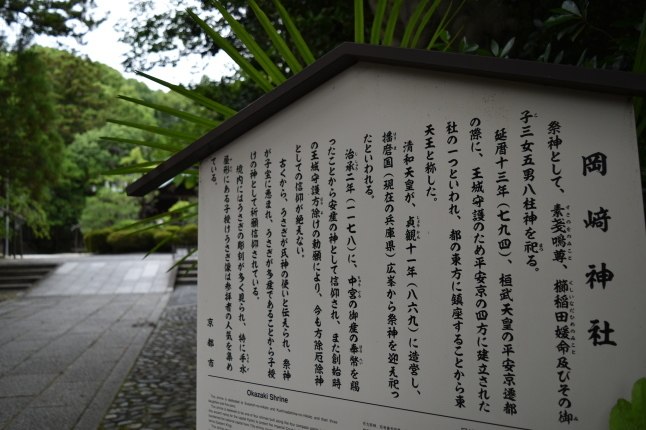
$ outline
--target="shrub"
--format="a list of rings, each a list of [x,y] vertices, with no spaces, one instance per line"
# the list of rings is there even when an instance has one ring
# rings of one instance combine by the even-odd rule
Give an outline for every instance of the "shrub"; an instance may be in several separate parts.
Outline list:
[[[155,245],[156,245],[174,234],[175,235],[157,250],[163,252],[168,252],[172,251],[173,246],[193,247],[197,246],[197,225],[188,225],[183,228],[181,226],[169,225],[170,226],[161,227],[154,230],[153,237]]]
[[[84,209],[79,220],[82,231],[89,231],[111,227],[131,219],[136,219],[139,211],[139,204],[136,200],[121,193],[105,188],[101,188],[95,196],[88,198]]]
[[[112,252],[116,253],[139,252],[148,252],[154,245],[153,232],[149,230],[137,233],[133,233],[133,230],[123,230],[112,232],[107,238],[107,242],[112,248]]]
[[[153,239],[156,246],[164,240],[172,235],[173,231],[167,228],[165,229],[161,229],[154,231],[153,235]],[[174,241],[173,238],[162,245],[157,251],[160,252],[171,252]]]
[[[111,228],[99,229],[101,230],[92,231],[84,235],[84,241],[86,249],[90,252],[95,253],[108,253],[112,251],[111,245],[107,241],[108,236],[115,231]]]
[[[198,226],[194,224],[191,224],[186,226],[177,234],[175,242],[176,245],[191,247],[196,247],[197,245]]]
[[[175,225],[167,225],[169,226],[165,226],[164,229],[165,230],[171,233],[175,232],[181,229],[181,226]]]
[[[89,252],[100,253],[117,253],[140,252],[147,252],[167,238],[179,231],[173,238],[169,240],[156,251],[161,252],[171,252],[174,246],[197,247],[197,225],[192,224],[184,227],[172,225],[144,231],[137,233],[132,233],[137,230],[129,229],[117,231],[112,227],[93,231],[84,235],[85,246]]]

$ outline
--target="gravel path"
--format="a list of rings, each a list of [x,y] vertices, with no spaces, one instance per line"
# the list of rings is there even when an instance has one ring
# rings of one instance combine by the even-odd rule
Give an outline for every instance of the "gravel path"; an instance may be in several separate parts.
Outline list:
[[[172,306],[179,301],[171,299],[168,307],[159,321],[158,326],[146,345],[104,418],[100,429],[195,429],[196,417],[195,394],[196,386],[196,324],[197,304]]]

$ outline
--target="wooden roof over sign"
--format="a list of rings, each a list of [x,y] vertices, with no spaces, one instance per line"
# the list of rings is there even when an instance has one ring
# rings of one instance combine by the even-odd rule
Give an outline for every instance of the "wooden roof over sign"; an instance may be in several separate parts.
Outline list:
[[[332,78],[358,62],[362,62],[471,75],[518,82],[529,83],[629,96],[646,96],[646,75],[597,69],[451,53],[351,43],[344,43],[332,51],[203,136],[127,187],[127,194],[133,196],[143,196],[192,166]]]

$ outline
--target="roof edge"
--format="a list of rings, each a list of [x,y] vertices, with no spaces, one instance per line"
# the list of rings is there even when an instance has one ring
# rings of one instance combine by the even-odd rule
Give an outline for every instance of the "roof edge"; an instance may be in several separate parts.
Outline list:
[[[488,57],[413,49],[353,43],[347,42],[336,48],[268,93],[264,95],[133,183],[125,189],[130,196],[143,196],[211,154],[345,70],[359,61],[419,69],[432,70],[559,87],[629,96],[646,96],[646,75],[633,73]]]

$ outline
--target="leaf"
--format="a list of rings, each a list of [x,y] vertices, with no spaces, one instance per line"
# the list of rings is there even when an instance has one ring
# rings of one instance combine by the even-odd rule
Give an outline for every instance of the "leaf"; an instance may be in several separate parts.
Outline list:
[[[543,24],[546,26],[551,26],[561,24],[565,22],[566,22],[577,19],[575,16],[569,15],[560,15],[556,16],[552,16],[547,19]]]
[[[354,12],[355,18],[354,16],[355,42],[358,43],[364,43],[364,13],[363,0],[354,0]]]
[[[460,53],[464,53],[468,45],[468,43],[466,39],[466,37],[463,37],[460,42],[458,46],[458,52]]]
[[[187,12],[191,17],[220,48],[227,53],[232,60],[237,63],[240,67],[253,81],[257,83],[260,88],[266,92],[272,91],[274,85],[269,81],[239,53],[233,46],[210,27],[207,23],[202,20],[189,8]]]
[[[463,37],[460,42],[458,48],[458,52],[461,53],[472,53],[477,51],[479,47],[479,45],[477,44],[469,45],[467,40],[466,37]]]
[[[640,429],[646,429],[646,378],[641,378],[634,384],[632,392],[632,404],[633,416],[635,420],[635,428]]]
[[[160,227],[165,225],[184,220],[196,217],[198,215],[194,213],[186,215],[177,218],[168,220],[161,223],[148,226],[142,228],[131,232],[125,236],[130,236],[141,232]],[[125,228],[126,229],[132,228],[133,224]]]
[[[549,57],[551,52],[551,43],[548,43],[544,52],[541,56],[538,57],[537,61],[542,62],[548,62]]]
[[[315,58],[303,38],[300,32],[293,22],[293,21],[286,10],[282,5],[279,0],[273,0],[274,3],[285,26],[301,56],[307,65],[309,65],[315,62]]]
[[[199,250],[196,248],[195,248],[185,256],[182,258],[171,267],[167,270],[167,273],[173,270],[174,268],[179,266],[180,265],[196,252]]]
[[[598,60],[596,55],[590,59],[589,66],[587,67],[597,68],[597,64]]]
[[[121,95],[118,95],[117,98],[136,104],[151,108],[158,111],[193,123],[210,129],[214,128],[220,124],[220,122],[214,121],[172,108],[165,106]]]
[[[174,231],[167,237],[162,240],[156,245],[143,257],[144,259],[156,251],[160,248],[179,233],[184,227],[183,225],[180,229]]]
[[[465,53],[474,53],[478,52],[479,48],[479,46],[478,44],[475,44],[471,45],[467,45],[466,49],[462,52]]]
[[[632,405],[628,401],[624,399],[619,399],[616,405],[612,409],[610,415],[610,419],[609,423],[610,427],[610,430],[629,430],[634,429],[633,424],[634,424],[633,413]]]
[[[458,31],[456,35],[452,38],[451,39],[450,36],[449,32],[445,30],[447,34],[447,39],[450,38],[450,39],[446,44],[446,45],[443,50],[445,52],[449,50],[451,46],[458,38],[463,29],[463,25]]]
[[[587,53],[587,47],[582,53],[576,65],[580,67],[584,65],[586,53]]]
[[[463,0],[452,15],[449,18],[449,13],[451,12],[452,2],[450,3],[437,28],[427,48],[427,49],[431,49],[440,33],[444,31],[450,22],[455,18],[456,14],[460,11],[466,0]]]
[[[556,37],[556,39],[560,41],[564,35],[570,33],[576,29],[579,24],[578,22],[574,24],[569,26],[568,26],[560,31],[559,32]]]
[[[475,51],[476,53],[476,55],[478,55],[490,57],[492,56],[492,53],[488,50],[483,48],[479,48]]]
[[[431,6],[422,19],[413,39],[413,40],[410,46],[411,48],[415,48],[417,45],[422,33],[431,17],[442,0],[435,0]],[[434,43],[433,39],[437,39],[438,35],[438,30],[441,26],[441,22],[436,29],[434,36],[432,39],[432,43]],[[449,4],[449,9],[451,7]]]
[[[265,13],[260,8],[254,0],[249,0],[249,3],[259,21],[270,38],[274,46],[280,53],[283,58],[286,62],[293,73],[297,73],[301,71],[302,67],[283,39],[278,33]]]
[[[198,265],[198,261],[197,260],[184,272],[183,276],[185,276]]]
[[[395,2],[391,9],[384,36],[383,45],[388,46],[392,46],[392,43],[394,32],[399,15],[403,0],[395,0]]]
[[[580,17],[581,13],[579,9],[575,3],[571,0],[567,0],[565,1],[564,1],[561,7],[564,10]]]
[[[144,146],[166,151],[173,153],[178,153],[183,147],[166,144],[154,142],[133,140],[134,139],[128,139],[115,137],[111,137],[101,136],[100,139],[111,141],[127,143],[133,144],[139,146]]]
[[[175,138],[192,142],[193,141],[197,140],[200,136],[155,126],[148,125],[113,119],[106,119],[107,122],[130,127],[142,130],[161,135]]]
[[[640,31],[640,35],[637,48],[635,55],[635,62],[633,68],[633,72],[640,73],[646,73],[646,26],[642,24],[642,27]],[[642,22],[646,24],[646,14],[645,12]]]
[[[158,165],[162,163],[162,161],[151,161],[118,168],[102,173],[102,175],[117,175],[137,173],[146,173],[151,170]]]
[[[444,44],[448,44],[450,39],[450,33],[447,31],[449,30],[442,30],[440,33],[440,38]]]
[[[499,51],[499,46],[497,42],[493,39],[492,38],[491,45],[491,50],[492,54],[496,57],[498,57]]]
[[[236,34],[263,69],[276,85],[278,85],[286,81],[285,77],[275,64],[271,60],[264,51],[240,23],[228,12],[226,8],[217,1],[211,0],[211,4],[215,6],[229,25],[232,31]],[[201,22],[208,26],[204,21]]]
[[[192,203],[177,209],[153,216],[129,225],[118,230],[117,231],[121,230],[130,229],[138,226],[147,224],[154,221],[161,219],[172,214],[184,212],[198,205],[198,203]]]
[[[400,47],[408,47],[409,45],[410,38],[417,23],[425,7],[429,0],[421,0],[418,4],[405,29],[404,35],[401,42]]]
[[[501,52],[500,57],[506,57],[509,53],[515,42],[515,37],[512,37],[507,43]]]
[[[380,41],[381,31],[384,16],[387,3],[387,0],[379,0],[377,6],[371,32],[370,44],[379,45]]]
[[[136,74],[144,77],[150,80],[168,88],[173,91],[186,97],[205,107],[223,115],[226,118],[231,117],[237,113],[235,110],[209,99],[193,91],[187,89],[178,85],[171,84],[163,80],[159,79],[138,70]]]
[[[580,27],[571,38],[572,41],[574,41],[585,28],[585,25],[581,25]]]

